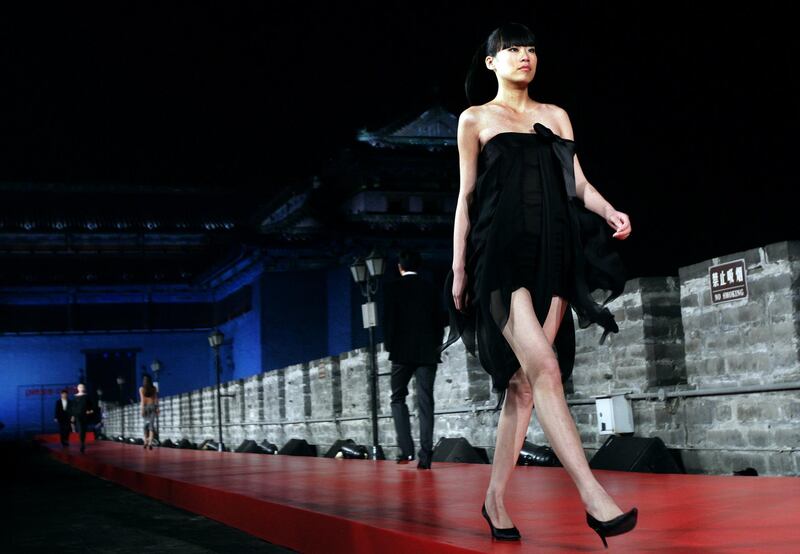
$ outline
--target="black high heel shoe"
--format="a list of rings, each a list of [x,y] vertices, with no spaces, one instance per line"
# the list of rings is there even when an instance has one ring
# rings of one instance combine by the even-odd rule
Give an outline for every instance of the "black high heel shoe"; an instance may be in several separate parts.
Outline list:
[[[515,526],[510,528],[495,528],[490,519],[484,503],[482,507],[482,514],[490,526],[491,532],[494,539],[507,541],[520,540],[520,534],[518,530]]]
[[[606,537],[620,535],[628,532],[634,529],[637,522],[638,510],[635,506],[630,511],[608,521],[602,521],[598,520],[586,512],[587,525],[594,530],[600,537],[605,547],[608,548]]]

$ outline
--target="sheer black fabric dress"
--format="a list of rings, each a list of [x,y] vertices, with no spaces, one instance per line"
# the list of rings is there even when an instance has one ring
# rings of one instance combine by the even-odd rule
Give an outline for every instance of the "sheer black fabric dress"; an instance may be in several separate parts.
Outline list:
[[[446,349],[460,337],[471,354],[477,355],[483,368],[491,375],[493,391],[500,395],[496,410],[501,408],[510,379],[521,365],[501,332],[508,319],[512,291],[524,286],[531,292],[535,312],[540,324],[544,324],[553,294],[563,297],[576,313],[581,329],[597,322],[604,329],[600,345],[610,332],[618,332],[618,327],[606,304],[621,294],[625,283],[624,266],[612,243],[612,230],[603,218],[585,208],[575,192],[574,163],[574,142],[560,137],[543,125],[536,124],[532,133],[503,132],[490,139],[479,155],[475,190],[469,209],[470,228],[466,246],[467,305],[462,313],[456,310],[452,296],[453,271],[449,272],[443,292],[450,318],[450,333],[440,350]],[[563,382],[571,375],[575,357],[575,329],[571,310],[567,309],[554,341]],[[602,304],[596,303],[590,294],[599,288],[610,292]]]

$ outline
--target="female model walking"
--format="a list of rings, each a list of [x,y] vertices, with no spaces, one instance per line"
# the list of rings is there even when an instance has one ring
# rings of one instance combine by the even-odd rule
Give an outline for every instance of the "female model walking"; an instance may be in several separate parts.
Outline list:
[[[457,135],[460,173],[460,189],[455,216],[453,265],[444,289],[450,310],[450,335],[442,349],[461,338],[489,373],[501,407],[492,472],[482,511],[495,539],[518,540],[520,536],[504,505],[505,490],[525,437],[534,405],[542,427],[559,460],[574,481],[585,506],[587,522],[608,546],[605,538],[632,530],[637,522],[637,508],[624,513],[590,472],[576,427],[565,401],[562,383],[572,372],[575,349],[574,325],[568,305],[577,312],[581,328],[596,322],[604,328],[601,345],[609,332],[619,331],[612,315],[604,305],[621,293],[626,279],[620,258],[611,248],[609,235],[625,240],[632,232],[628,216],[618,211],[587,181],[575,156],[572,127],[564,109],[532,100],[527,91],[537,68],[536,38],[526,26],[511,23],[494,30],[476,53],[465,87],[471,106],[460,115]],[[481,79],[487,77],[496,93],[493,99],[477,106]],[[599,288],[612,292],[602,305],[596,303],[590,293]]]
[[[152,445],[156,428],[156,420],[158,412],[158,392],[153,383],[152,379],[149,374],[144,374],[142,380],[142,385],[139,389],[141,413],[144,420],[144,448],[152,450]]]

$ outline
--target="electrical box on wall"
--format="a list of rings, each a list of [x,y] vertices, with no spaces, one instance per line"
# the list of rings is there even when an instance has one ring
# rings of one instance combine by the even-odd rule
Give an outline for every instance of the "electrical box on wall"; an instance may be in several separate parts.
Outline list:
[[[615,394],[596,396],[596,407],[598,427],[598,431],[600,435],[616,434],[621,433],[631,433],[634,431],[631,401],[623,394]]]

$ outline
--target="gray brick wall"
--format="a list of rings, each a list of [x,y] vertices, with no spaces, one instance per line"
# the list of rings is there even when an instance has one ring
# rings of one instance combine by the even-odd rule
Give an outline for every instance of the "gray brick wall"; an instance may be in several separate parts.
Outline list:
[[[341,415],[341,378],[338,359],[331,357],[327,357],[309,362],[307,371],[310,393],[308,397],[310,406],[310,417],[314,419],[332,418]]]
[[[630,279],[623,294],[609,305],[620,327],[620,333],[610,335],[604,345],[598,345],[600,330],[595,326],[576,332],[576,365],[567,398],[589,458],[606,438],[598,434],[593,396],[614,391],[631,391],[636,436],[659,436],[669,447],[680,449],[687,471],[725,474],[751,465],[763,474],[800,475],[800,390],[749,391],[745,386],[771,387],[800,382],[799,334],[800,319],[800,242],[781,242],[679,268],[679,276]],[[360,444],[371,444],[369,357],[365,348],[226,383],[222,391],[234,397],[223,400],[224,440],[233,448],[246,438],[270,440],[280,446],[294,436],[318,445],[321,455],[338,438],[351,438]],[[433,438],[463,436],[492,455],[498,414],[489,409],[496,403],[487,374],[459,342],[444,352],[435,383],[436,418]],[[176,441],[184,437],[198,443],[217,436],[215,388],[209,387],[161,400],[161,436]],[[711,305],[708,281],[708,266],[739,258],[747,260],[749,298]],[[396,439],[389,405],[391,368],[387,352],[379,345],[377,357],[379,376],[379,442],[390,457],[396,453]],[[109,434],[142,435],[142,424],[137,405],[108,410],[106,424]],[[415,382],[411,380],[408,399],[414,437],[418,441]],[[528,439],[539,444],[548,443],[535,416],[528,429]],[[659,390],[666,394],[662,401],[654,396]]]
[[[767,246],[716,258],[680,269],[681,289],[681,309],[686,341],[686,364],[689,383],[699,386],[763,384],[798,380],[798,286],[800,241],[773,243]],[[744,257],[748,276],[749,298],[712,305],[708,285],[708,266]]]
[[[619,333],[610,334],[607,338],[608,347],[597,345],[602,333],[600,327],[592,326],[576,333],[576,357],[573,375],[573,391],[579,398],[623,389],[640,392],[656,385],[674,385],[686,382],[686,368],[684,358],[683,330],[680,307],[680,286],[676,277],[648,277],[628,280],[622,295],[608,304],[619,327]],[[597,301],[603,301],[603,294],[597,293],[595,297]]]
[[[366,371],[369,364],[368,353],[366,349],[359,349],[340,355],[340,375],[342,402],[342,417],[363,416],[369,408],[368,404],[369,398],[369,379]]]
[[[308,385],[308,368],[306,363],[291,365],[285,369],[285,401],[286,407],[285,416],[288,421],[301,421],[310,415],[310,389]]]

